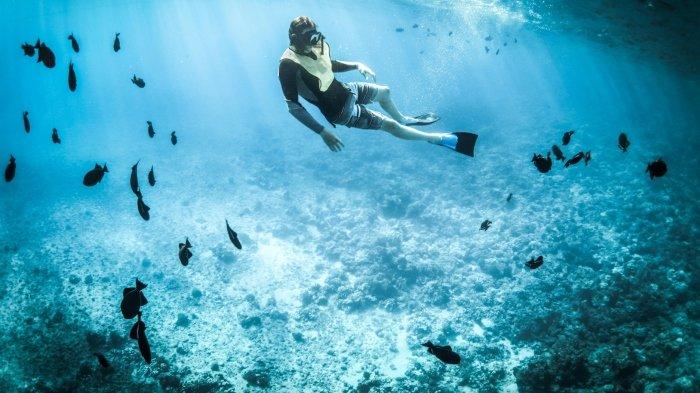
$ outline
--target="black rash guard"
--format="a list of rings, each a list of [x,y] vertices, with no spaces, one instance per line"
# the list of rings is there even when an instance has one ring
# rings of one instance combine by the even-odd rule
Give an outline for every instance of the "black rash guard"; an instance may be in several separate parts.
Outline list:
[[[318,107],[327,120],[332,124],[343,109],[345,104],[352,93],[344,84],[335,79],[324,93],[320,91],[318,78],[314,76],[292,60],[285,59],[280,61],[279,70],[279,78],[283,93],[290,112],[299,121],[317,133],[321,132],[324,127],[316,121],[301,105],[298,99],[299,95],[309,102]],[[332,60],[332,72],[343,72],[356,69],[354,65]]]

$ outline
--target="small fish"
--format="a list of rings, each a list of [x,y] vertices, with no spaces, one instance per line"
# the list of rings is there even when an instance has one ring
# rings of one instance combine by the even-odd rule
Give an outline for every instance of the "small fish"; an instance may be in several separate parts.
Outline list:
[[[193,255],[190,250],[189,250],[192,246],[188,239],[186,237],[186,242],[184,243],[179,243],[179,251],[178,255],[180,261],[183,266],[187,266],[189,262],[189,260]]]
[[[435,356],[444,363],[449,364],[459,364],[461,360],[459,354],[455,353],[449,345],[443,346],[434,345],[431,341],[427,341],[427,342],[420,345],[427,347],[429,353]]]
[[[488,46],[485,46],[485,52],[488,53],[489,53],[490,49]]]
[[[448,34],[449,37],[450,35],[450,38],[453,34],[453,33],[451,30]]]
[[[53,128],[51,138],[53,143],[56,144],[60,144],[61,142],[61,140],[59,136],[56,128]]]
[[[550,156],[550,152],[548,152],[546,158],[540,154],[533,154],[532,161],[538,170],[538,171],[542,173],[546,173],[550,171],[552,166],[552,161]]]
[[[30,44],[25,42],[21,47],[23,49],[24,55],[29,57],[33,57],[35,53],[35,48],[34,46]]]
[[[584,158],[584,162],[586,166],[587,166],[590,161],[592,157],[591,156],[591,151],[589,151],[585,153]]]
[[[485,231],[489,229],[492,223],[493,222],[487,219],[481,223],[480,230],[481,230]]]
[[[566,160],[565,167],[567,168],[572,165],[574,165],[581,161],[585,156],[584,152],[581,151],[581,152],[576,153],[572,158],[567,161]]]
[[[525,263],[525,266],[531,269],[535,269],[539,267],[543,264],[543,256],[539,255],[535,260],[535,258],[531,258],[530,260]]]
[[[143,358],[147,364],[151,364],[151,350],[145,332],[146,328],[145,324],[142,320],[142,313],[138,311],[138,320],[132,327],[129,335],[131,339],[137,340],[140,353]]]
[[[508,197],[507,197],[506,201],[509,202],[512,200],[513,194],[514,193],[509,193]]]
[[[415,24],[411,27],[413,28],[414,28],[414,29],[419,27],[419,25],[417,24]]]
[[[401,32],[405,31],[404,30],[403,28],[396,28],[395,31],[400,33]]]
[[[619,134],[618,141],[618,146],[623,152],[627,152],[627,150],[631,144],[629,140],[627,135],[623,132]]]
[[[174,130],[173,132],[172,130],[171,135],[171,141],[172,145],[176,145],[178,141],[177,137]]]
[[[95,167],[89,171],[84,175],[83,184],[88,187],[93,186],[100,182],[104,178],[104,173],[109,172],[106,163],[100,168],[99,164],[95,164]]]
[[[483,39],[485,39],[485,41],[492,41],[493,37],[490,35],[489,35]]]
[[[140,311],[140,307],[149,303],[141,291],[147,287],[147,284],[142,283],[140,280],[136,279],[136,287],[127,287],[123,289],[123,298],[120,305],[121,311],[125,319],[133,319]]]
[[[498,49],[497,50],[495,54],[496,55],[498,55],[500,52],[500,48]]]
[[[242,246],[238,237],[237,233],[231,229],[227,220],[226,221],[227,232],[230,240],[237,249],[242,249]]]
[[[504,42],[503,45],[504,47],[508,45],[508,42]]]
[[[70,91],[74,92],[76,90],[77,86],[77,80],[72,61],[69,64],[68,80],[68,84]]]
[[[136,164],[133,165],[131,169],[130,182],[130,186],[133,193],[138,196],[139,194],[138,173],[137,175],[139,159]]]
[[[120,33],[116,33],[113,45],[113,48],[114,52],[118,52],[121,48],[119,36],[120,36]]]
[[[150,218],[150,207],[146,205],[144,201],[143,200],[142,194],[139,189],[138,191],[137,189],[137,208],[140,215],[147,222]]]
[[[23,119],[24,129],[26,133],[29,133],[30,131],[30,122],[28,117],[29,113],[28,111],[24,111],[23,115]]]
[[[565,158],[560,148],[556,145],[556,144],[552,146],[552,149],[551,149],[555,156],[556,160],[564,161],[565,159]]]
[[[563,145],[567,145],[570,143],[571,137],[575,132],[574,130],[570,130],[565,132],[562,138],[562,143]]]
[[[660,158],[648,164],[645,172],[649,174],[652,181],[656,177],[661,177],[665,175],[667,171],[667,165],[663,159]]]
[[[35,48],[38,49],[38,55],[37,62],[41,62],[48,68],[54,68],[56,63],[55,62],[55,56],[52,50],[44,43],[37,39],[37,43],[35,44]]]
[[[155,133],[154,128],[151,121],[146,121],[148,125],[148,129],[147,129],[149,137],[152,138],[154,137]]]
[[[10,156],[9,162],[6,168],[4,173],[4,177],[6,182],[10,182],[14,179],[16,172],[16,162],[15,158],[11,155]]]
[[[152,166],[148,174],[148,182],[150,186],[154,186],[156,182],[156,180],[154,174],[153,166]]]
[[[143,79],[139,78],[134,74],[131,80],[134,84],[140,88],[144,88],[145,87],[145,83]]]
[[[105,356],[102,353],[96,352],[92,354],[97,357],[98,362],[102,368],[107,368],[111,367],[110,363],[108,361]]]
[[[79,45],[73,34],[71,33],[67,38],[71,41],[71,45],[73,50],[75,53],[79,53],[80,50]]]
[[[514,38],[513,43],[518,43],[518,42],[517,38]]]

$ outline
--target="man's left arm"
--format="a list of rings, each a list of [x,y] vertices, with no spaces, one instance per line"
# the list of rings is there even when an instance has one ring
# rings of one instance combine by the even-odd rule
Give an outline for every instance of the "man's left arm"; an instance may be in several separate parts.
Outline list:
[[[374,72],[367,66],[362,63],[358,62],[349,62],[333,60],[331,62],[333,72],[345,72],[353,70],[357,70],[364,76],[366,80],[373,79],[371,80],[376,81],[376,76]]]

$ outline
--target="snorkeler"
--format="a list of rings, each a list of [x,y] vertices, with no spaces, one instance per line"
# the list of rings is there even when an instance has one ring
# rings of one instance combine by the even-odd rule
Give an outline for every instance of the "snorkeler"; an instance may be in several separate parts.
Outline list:
[[[360,62],[344,62],[331,59],[330,47],[311,19],[305,16],[299,16],[292,21],[288,32],[290,44],[281,57],[279,67],[279,77],[282,89],[290,114],[303,124],[321,136],[325,144],[334,152],[340,151],[344,146],[340,139],[329,129],[316,121],[298,101],[299,95],[312,104],[318,107],[328,122],[334,126],[338,124],[352,128],[382,130],[402,139],[425,141],[450,148],[466,155],[473,156],[477,135],[465,132],[445,133],[429,133],[420,131],[413,127],[431,124],[439,120],[438,116],[430,113],[418,116],[405,116],[397,108],[391,98],[389,87],[373,83],[361,82],[342,83],[335,79],[334,72],[344,72],[357,69],[366,79],[375,79],[375,74],[370,68]],[[364,107],[373,102],[378,102],[390,117]]]

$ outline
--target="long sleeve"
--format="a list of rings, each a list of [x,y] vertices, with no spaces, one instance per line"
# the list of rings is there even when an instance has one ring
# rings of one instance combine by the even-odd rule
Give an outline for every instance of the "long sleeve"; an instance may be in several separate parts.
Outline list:
[[[353,63],[349,63],[340,61],[332,60],[331,63],[333,72],[344,72],[348,71],[355,70],[357,69],[357,65]]]
[[[311,114],[299,103],[298,96],[298,91],[296,78],[297,70],[295,63],[288,61],[281,61],[279,68],[279,78],[282,89],[288,108],[289,113],[304,125],[315,132],[320,134],[323,130],[324,126],[315,120]]]

